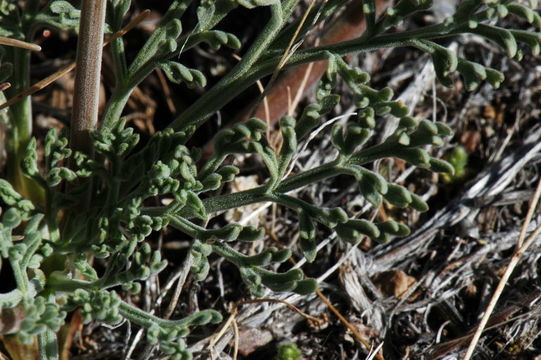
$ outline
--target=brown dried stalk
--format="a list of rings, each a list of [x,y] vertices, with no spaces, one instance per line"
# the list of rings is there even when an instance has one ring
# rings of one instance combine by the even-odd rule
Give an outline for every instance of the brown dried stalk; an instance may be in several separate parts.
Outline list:
[[[320,290],[316,290],[316,294],[329,309],[352,334],[354,338],[370,352],[372,349],[372,345],[365,339],[361,335],[354,325],[350,323]],[[293,305],[285,301],[277,299],[259,299],[262,301],[257,300],[249,300],[241,302],[240,304],[245,303],[255,303],[267,301],[282,303],[289,307],[292,310],[297,312],[302,316],[312,321],[317,324],[321,324],[323,320],[304,313]],[[374,357],[378,360],[384,360],[383,352],[379,349],[374,353]],[[272,239],[282,248],[285,247],[272,231],[270,234]],[[290,258],[290,262],[295,265],[296,261],[292,258]]]
[[[357,329],[339,312],[339,310],[334,307],[329,299],[319,290],[317,290],[316,293],[318,296],[337,317],[342,324],[353,334],[354,338],[358,341],[369,351],[371,351],[372,347],[368,341],[364,339]],[[384,360],[384,358],[381,349],[375,353],[375,358],[379,360]]]
[[[41,47],[38,45],[31,43],[19,40],[4,37],[0,37],[0,45],[3,45],[20,48],[33,51],[41,51]]]
[[[292,304],[286,301],[279,299],[264,298],[262,299],[254,299],[244,300],[237,303],[236,307],[247,304],[271,302],[272,303],[280,303],[285,305],[291,310],[297,313],[306,319],[315,323],[316,324],[320,324],[324,323],[324,320],[307,314]]]
[[[467,349],[466,353],[463,359],[468,360],[472,357],[476,346],[503,291],[512,273],[522,256],[536,239],[541,232],[541,225],[539,225],[529,237],[525,241],[526,232],[536,207],[541,194],[541,180],[540,180],[536,189],[534,196],[530,205],[528,213],[523,225],[515,250],[507,267],[497,286],[497,287],[491,299]]]
[[[511,305],[499,312],[491,315],[489,320],[484,330],[485,331],[496,329],[522,318],[529,316],[532,316],[532,313],[537,312],[538,302],[541,296],[541,290],[535,290],[532,294],[528,295],[517,304]],[[463,336],[435,345],[428,349],[429,355],[426,360],[438,360],[456,349],[463,346],[472,340],[474,332],[477,328],[474,328]],[[519,315],[514,316],[518,311],[531,308],[532,310]]]

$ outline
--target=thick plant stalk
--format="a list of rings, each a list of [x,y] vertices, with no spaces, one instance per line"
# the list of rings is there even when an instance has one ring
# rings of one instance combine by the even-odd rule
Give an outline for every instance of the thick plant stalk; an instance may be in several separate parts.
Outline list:
[[[75,80],[74,99],[71,127],[70,141],[72,149],[84,152],[88,154],[92,154],[92,146],[89,131],[96,128],[98,115],[98,108],[100,77],[106,7],[106,0],[82,0],[80,28],[76,60],[77,67]]]

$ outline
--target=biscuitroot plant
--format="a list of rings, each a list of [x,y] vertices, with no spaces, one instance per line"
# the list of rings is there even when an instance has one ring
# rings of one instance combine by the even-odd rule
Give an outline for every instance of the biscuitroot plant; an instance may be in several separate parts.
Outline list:
[[[87,153],[73,151],[64,133],[51,129],[44,139],[33,139],[31,101],[28,96],[0,113],[7,131],[8,176],[0,180],[2,212],[0,228],[0,253],[4,269],[10,266],[16,286],[0,296],[1,313],[19,314],[17,322],[4,328],[3,339],[12,358],[22,358],[13,344],[36,344],[41,359],[59,359],[59,332],[71,314],[78,311],[84,320],[113,325],[126,321],[146,329],[147,340],[173,359],[188,359],[192,356],[184,339],[194,327],[222,321],[222,314],[210,308],[177,320],[165,320],[144,311],[130,301],[130,295],[141,291],[141,282],[163,270],[168,265],[148,241],[150,235],[168,226],[185,233],[191,240],[192,272],[197,280],[203,280],[209,272],[209,255],[216,254],[236,266],[247,288],[256,297],[268,290],[306,294],[316,291],[317,281],[305,277],[300,268],[277,273],[268,265],[286,262],[296,251],[311,262],[318,256],[317,227],[333,230],[341,240],[355,245],[365,236],[382,243],[409,234],[409,226],[393,221],[378,223],[352,217],[341,208],[326,208],[299,199],[292,191],[334,176],[353,176],[363,197],[376,207],[384,202],[425,212],[429,206],[418,196],[367,167],[371,163],[382,158],[400,158],[413,165],[437,172],[453,172],[451,164],[431,156],[426,145],[440,146],[452,132],[445,124],[411,117],[409,109],[394,99],[391,88],[371,88],[369,74],[350,66],[341,56],[391,47],[411,47],[431,55],[438,80],[451,86],[459,73],[468,91],[486,83],[497,88],[505,78],[501,72],[460,57],[442,45],[441,40],[471,33],[500,45],[508,56],[520,60],[527,44],[535,54],[539,53],[540,34],[527,30],[513,30],[496,25],[506,16],[518,17],[538,28],[541,24],[535,1],[461,0],[454,15],[437,24],[399,31],[396,25],[415,12],[431,10],[431,0],[400,0],[376,18],[376,1],[365,0],[363,9],[368,30],[361,37],[341,43],[297,49],[284,56],[294,35],[299,42],[309,31],[346,5],[346,0],[326,0],[303,21],[291,18],[299,0],[187,0],[173,1],[152,34],[131,62],[126,59],[122,37],[115,39],[110,46],[116,81],[97,129],[90,129],[94,151]],[[266,138],[267,125],[256,117],[222,130],[214,136],[214,153],[201,164],[201,150],[187,145],[197,128],[249,86],[273,73],[279,64],[283,69],[313,61],[328,61],[328,68],[316,91],[316,101],[278,123],[283,145],[277,150]],[[144,143],[121,115],[131,94],[140,83],[159,67],[171,82],[204,89],[200,98]],[[267,248],[255,255],[245,255],[234,248],[237,242],[253,242],[265,236],[263,230],[230,222],[222,227],[208,226],[209,220],[225,210],[268,201],[294,210],[298,216],[299,241],[295,248]],[[0,35],[30,42],[42,27],[76,31],[80,14],[69,2],[60,0],[15,2],[4,0],[0,2]],[[357,114],[346,123],[334,125],[329,135],[337,152],[336,159],[300,173],[290,172],[297,149],[340,101],[336,83],[348,85]],[[203,43],[215,49],[225,46],[243,50],[242,60],[215,85],[206,89],[205,69],[190,68],[177,61],[180,55]],[[242,44],[235,35],[214,29],[233,9],[267,6],[270,20],[251,44]],[[29,86],[29,50],[2,48],[1,80],[13,84],[5,98],[10,98]],[[237,155],[258,157],[266,167],[268,176],[255,189],[225,194],[220,190],[241,171],[229,161]],[[107,5],[106,33],[117,33],[126,22],[131,0],[110,0]],[[380,143],[369,142],[379,122],[391,116],[399,119],[395,132]],[[196,9],[197,25],[183,30],[182,18],[189,7]],[[168,197],[167,205],[159,206],[151,199]],[[96,271],[94,259],[102,259],[103,271]]]

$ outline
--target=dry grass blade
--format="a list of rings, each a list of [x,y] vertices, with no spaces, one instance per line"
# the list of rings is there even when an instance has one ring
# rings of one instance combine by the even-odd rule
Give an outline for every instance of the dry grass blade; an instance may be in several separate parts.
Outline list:
[[[274,70],[269,81],[266,86],[264,90],[261,94],[259,99],[253,108],[252,115],[255,115],[260,104],[263,98],[264,100],[272,87],[277,78],[279,73],[294,52],[296,48],[294,45],[302,28],[314,6],[317,0],[311,0],[306,11],[301,19],[280,60],[278,64]],[[324,3],[328,0],[324,0],[323,4]]]
[[[37,52],[41,51],[41,47],[38,45],[31,43],[19,40],[4,37],[0,37],[0,45],[2,45],[21,48],[24,49]]]
[[[280,303],[285,305],[290,309],[296,312],[303,317],[318,324],[320,324],[324,322],[325,321],[321,319],[310,315],[305,313],[301,310],[295,306],[288,302],[280,299],[270,299],[266,298],[268,299],[259,299],[245,300],[238,303],[237,306],[253,303],[262,303],[267,302],[276,303]]]
[[[234,307],[229,317],[216,335],[212,335],[209,345],[209,348],[213,348],[226,332],[228,329],[232,324],[232,321],[236,323],[235,318],[237,314],[237,307]]]
[[[316,290],[316,294],[335,315],[344,326],[349,330],[350,330],[356,340],[360,343],[370,352],[372,351],[372,347],[370,343],[364,339],[360,333],[357,330],[340,312],[320,290]],[[307,318],[309,317],[317,320],[317,323],[320,323],[320,320],[309,315],[303,313],[298,309],[289,303],[282,300],[270,299],[266,300],[272,300],[272,302],[282,303],[286,305],[290,308]],[[370,356],[372,356],[379,360],[385,360],[380,350],[378,345],[378,350]],[[277,237],[274,237],[274,239],[281,247],[285,246],[279,241]],[[256,303],[262,301],[254,300],[248,300],[249,302]],[[342,264],[339,262],[335,264],[336,268]],[[290,260],[293,264],[296,264],[292,257]],[[327,122],[334,121],[332,119]],[[320,126],[326,126],[325,124]],[[315,130],[317,133],[318,129]]]
[[[38,82],[27,89],[16,95],[2,104],[0,104],[0,110],[10,106],[16,103],[25,97],[33,94],[43,89],[52,83],[61,78],[68,73],[75,69],[76,65],[75,63],[71,63],[63,68]],[[103,46],[107,46],[112,41],[124,35],[139,24],[150,14],[150,10],[146,10],[137,16],[126,26],[111,36],[108,40],[104,42]]]
[[[239,329],[237,323],[235,319],[232,320],[232,325],[234,332],[234,347],[233,360],[237,360],[238,356],[238,351],[239,347],[240,337]]]
[[[356,340],[360,342],[368,351],[371,351],[372,347],[370,343],[365,340],[354,326],[334,307],[330,301],[321,291],[317,290],[316,293],[318,296],[327,306],[338,318],[343,325],[352,333]],[[378,351],[374,357],[379,360],[384,360],[382,353]]]
[[[173,101],[171,91],[162,70],[159,68],[157,68],[156,71],[160,85],[162,88],[169,111],[174,115],[177,111]]]
[[[517,242],[517,249],[519,249],[523,244],[524,240],[526,237],[526,233],[529,225],[531,221],[537,207],[538,202],[541,195],[541,179],[537,186],[536,190],[532,199],[532,202],[529,207],[528,212],[521,230],[518,241]]]
[[[265,96],[269,99],[270,107],[270,122],[274,124],[284,115],[288,113],[289,107],[287,92],[283,90],[289,88],[292,94],[297,94],[301,97],[305,96],[307,91],[313,88],[327,69],[327,61],[323,61],[314,63],[301,65],[289,70],[276,79],[274,83],[267,85],[268,90]],[[362,35],[366,28],[366,23],[364,19],[362,7],[363,3],[354,1],[349,3],[340,16],[330,26],[325,26],[318,41],[320,45],[328,45],[338,43],[338,42],[351,40]],[[263,118],[264,113],[261,105],[253,104],[242,116],[242,120],[247,120],[253,113],[254,105],[256,109],[255,117]],[[389,0],[377,0],[376,7],[378,16],[383,13],[392,2]]]
[[[123,28],[117,32],[112,35],[109,39],[105,41],[104,46],[106,46],[113,41],[123,36],[127,33],[133,29],[143,21],[150,15],[151,11],[147,9],[143,11],[139,14]]]
[[[506,324],[528,316],[539,310],[534,309],[539,306],[535,305],[539,300],[541,296],[541,290],[537,290],[522,300],[518,304],[512,305],[501,311],[495,314],[492,314],[488,323],[484,330],[485,331],[496,329],[501,327]],[[436,360],[443,357],[455,349],[461,347],[471,340],[474,334],[475,328],[463,336],[435,345],[429,349],[429,355],[426,360]],[[512,317],[510,317],[520,310],[529,308],[534,308],[532,310],[520,315]]]
[[[0,84],[0,92],[3,91],[4,91],[10,88],[11,86],[12,85],[8,82],[5,82]]]
[[[309,63],[305,71],[304,70],[304,75],[300,83],[299,87],[291,104],[292,105],[288,107],[288,111],[287,114],[292,117],[297,106],[300,102],[304,93],[314,65],[313,63]],[[270,112],[267,108],[265,112],[269,113],[268,117],[270,118]],[[288,90],[290,89],[288,86]]]
[[[383,342],[382,342],[372,351],[371,351],[370,355],[365,359],[367,360],[371,360],[378,355],[380,351],[383,346]]]
[[[311,1],[300,22],[288,44],[286,49],[276,69],[275,70],[275,74],[281,70],[293,53],[293,49],[295,41],[297,41],[298,36],[308,17],[313,8],[315,4],[316,0],[311,0]],[[323,3],[324,5],[328,0],[324,0]]]
[[[362,336],[358,331],[340,312],[320,290],[316,290],[316,294],[335,315],[339,320],[353,335],[356,340],[360,343],[371,353],[372,348],[371,344],[366,340]],[[282,303],[286,305],[303,316],[307,318],[312,318],[316,320],[316,323],[320,323],[321,320],[313,317],[309,315],[305,314],[299,309],[295,307],[289,303],[282,300],[272,299],[259,299],[262,300],[272,300],[272,302]],[[382,354],[379,350],[374,354],[372,354],[376,359],[381,360],[385,360]],[[254,300],[248,300],[248,302],[256,303],[262,301]],[[275,239],[283,248],[283,244],[276,238]],[[290,260],[293,264],[296,264],[292,257]],[[336,268],[342,263],[338,262],[339,263],[335,264]]]
[[[68,73],[72,71],[75,67],[75,63],[71,63],[53,74],[47,77],[33,85],[27,89],[16,95],[2,104],[0,106],[0,110],[10,106],[20,101],[25,97],[33,94],[43,89],[55,81],[59,79]]]
[[[539,225],[529,237],[524,242],[524,238],[532,216],[534,212],[541,194],[541,179],[540,179],[534,196],[530,205],[529,210],[519,237],[515,251],[501,279],[500,280],[494,293],[468,347],[465,355],[463,359],[468,360],[472,357],[476,346],[500,297],[513,271],[523,255],[535,240],[537,236],[541,233],[541,225]]]

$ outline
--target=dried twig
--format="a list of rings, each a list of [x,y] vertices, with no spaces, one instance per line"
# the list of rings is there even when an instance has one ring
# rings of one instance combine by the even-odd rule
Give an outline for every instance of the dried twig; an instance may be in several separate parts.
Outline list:
[[[532,316],[534,313],[539,311],[537,306],[535,306],[541,296],[541,291],[536,289],[533,293],[527,296],[517,304],[514,304],[497,313],[491,315],[490,319],[483,332],[490,330],[500,328],[504,325],[515,321],[521,318]],[[436,345],[429,349],[429,355],[426,360],[436,360],[441,358],[457,347],[461,347],[471,340],[474,334],[474,330],[470,330],[466,335]],[[532,308],[534,309],[523,314],[510,317],[520,310]]]
[[[537,235],[541,234],[541,225],[539,225],[529,237],[525,241],[526,232],[538,202],[541,192],[541,179],[540,179],[534,196],[530,205],[528,213],[523,225],[515,250],[507,267],[497,286],[497,287],[478,326],[468,347],[465,355],[463,359],[468,360],[472,357],[476,346],[479,341],[482,334],[499,299],[511,275],[522,256],[536,239]]]
[[[320,290],[316,290],[316,294],[337,317],[342,324],[349,330],[350,330],[356,340],[358,341],[370,352],[372,348],[371,344],[365,340],[355,327],[350,323]],[[259,300],[282,303],[286,305],[291,309],[297,312],[303,316],[308,319],[311,318],[317,322],[315,323],[320,323],[321,320],[304,313],[302,311],[291,304],[283,300],[277,299],[259,299],[255,300],[249,300],[245,301],[254,303],[263,302]],[[384,360],[383,354],[378,351],[374,356],[379,360]],[[348,254],[351,254],[356,247],[352,247]],[[339,262],[335,265],[335,269],[342,264]],[[297,264],[291,257],[290,261],[294,264]],[[348,257],[350,256],[345,256],[344,259]],[[279,242],[277,238],[276,240]]]
[[[238,356],[238,352],[239,346],[240,335],[237,323],[235,319],[232,320],[232,325],[234,332],[234,347],[233,360],[237,360]]]
[[[366,341],[361,335],[355,327],[334,307],[330,301],[321,291],[317,290],[316,293],[318,296],[327,306],[338,318],[343,325],[352,333],[356,340],[360,342],[369,352],[372,348],[371,344]],[[382,353],[378,351],[374,357],[379,360],[384,360]]]
[[[524,240],[526,238],[526,234],[529,224],[530,224],[539,200],[541,196],[541,178],[533,196],[532,201],[529,207],[528,212],[521,230],[517,243],[516,250],[523,246]]]
[[[237,307],[245,304],[258,303],[270,302],[273,303],[280,303],[285,305],[290,309],[296,312],[303,317],[318,324],[320,324],[324,322],[325,321],[321,319],[310,315],[305,313],[297,307],[290,303],[284,300],[278,299],[273,299],[266,298],[262,299],[254,299],[241,301],[237,303]]]
[[[21,48],[23,49],[40,52],[41,51],[41,47],[39,45],[19,40],[4,37],[0,37],[0,45],[4,45],[8,46]]]
[[[217,334],[212,336],[210,341],[209,344],[209,348],[210,346],[211,350],[227,331],[231,325],[234,320],[235,322],[235,318],[237,314],[237,307],[234,307],[229,317],[223,325],[220,330]]]
[[[169,111],[173,114],[176,114],[177,111],[173,100],[170,88],[166,80],[165,76],[160,68],[156,68],[156,73],[158,76],[159,81],[162,88]]]

